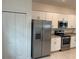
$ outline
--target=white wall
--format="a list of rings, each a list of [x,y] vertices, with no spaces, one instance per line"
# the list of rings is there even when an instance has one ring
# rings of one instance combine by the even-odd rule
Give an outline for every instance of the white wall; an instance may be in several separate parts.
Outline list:
[[[3,34],[2,39],[3,43],[3,47],[2,51],[3,49],[2,55],[3,53],[3,59],[31,59],[31,18],[32,4],[32,0],[16,0],[18,1],[14,0],[3,0],[3,7],[2,5],[3,9],[2,11],[6,11],[7,11],[7,12],[4,12],[3,12],[2,19],[3,24],[2,25],[3,29],[2,27],[2,36]],[[23,14],[13,13],[16,12],[26,13],[28,14]],[[10,12],[8,12],[8,11],[12,11]]]
[[[74,9],[65,8],[52,5],[45,4],[36,2],[33,2],[32,5],[32,10],[35,11],[44,11],[48,12],[57,13],[70,14],[75,14],[76,13]]]

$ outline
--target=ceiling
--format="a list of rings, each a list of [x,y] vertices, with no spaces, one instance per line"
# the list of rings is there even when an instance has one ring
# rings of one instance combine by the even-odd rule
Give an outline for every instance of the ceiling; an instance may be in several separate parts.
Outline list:
[[[62,7],[64,7],[76,9],[76,0],[33,0],[33,2],[46,3],[44,4],[54,5]]]

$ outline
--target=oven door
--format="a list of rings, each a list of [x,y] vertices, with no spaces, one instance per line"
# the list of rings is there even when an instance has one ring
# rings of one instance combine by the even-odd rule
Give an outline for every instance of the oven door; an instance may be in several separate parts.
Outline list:
[[[70,42],[71,38],[68,36],[64,37],[62,37],[61,44],[61,50],[66,50],[70,49]]]
[[[63,42],[63,45],[67,45],[70,44],[70,37],[64,37],[62,38],[63,40],[62,44]]]
[[[70,45],[70,37],[69,36],[67,37],[62,37],[62,45]]]

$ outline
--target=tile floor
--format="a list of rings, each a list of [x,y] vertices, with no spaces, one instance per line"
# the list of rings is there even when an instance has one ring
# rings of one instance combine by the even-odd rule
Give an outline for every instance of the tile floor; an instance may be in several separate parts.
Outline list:
[[[76,48],[64,51],[52,53],[51,56],[42,58],[39,59],[76,59],[76,49],[74,49]]]

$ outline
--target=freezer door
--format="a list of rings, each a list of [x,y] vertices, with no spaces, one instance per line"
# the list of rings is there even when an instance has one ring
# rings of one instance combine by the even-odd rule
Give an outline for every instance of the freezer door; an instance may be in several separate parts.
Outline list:
[[[45,56],[50,55],[51,42],[51,23],[52,25],[51,21],[43,21],[43,34],[42,47],[42,56]]]
[[[42,21],[38,20],[33,20],[32,23],[32,58],[36,58],[41,57],[41,46],[42,42],[41,44],[42,36]]]

